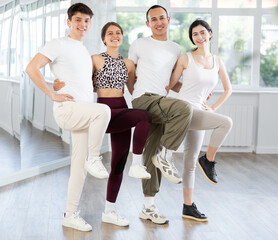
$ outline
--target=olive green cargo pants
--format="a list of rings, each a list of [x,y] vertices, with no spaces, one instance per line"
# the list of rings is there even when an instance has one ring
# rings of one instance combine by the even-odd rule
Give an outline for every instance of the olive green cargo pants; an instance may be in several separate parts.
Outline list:
[[[192,108],[190,104],[184,101],[173,98],[167,98],[157,94],[150,93],[146,93],[132,101],[133,108],[145,110],[149,112],[152,116],[152,122],[150,130],[143,154],[143,160],[148,172],[151,174],[151,179],[147,180],[142,180],[143,192],[146,195],[154,196],[159,190],[161,179],[161,172],[152,164],[151,158],[161,150],[163,145],[167,149],[176,151],[184,139],[192,117]]]

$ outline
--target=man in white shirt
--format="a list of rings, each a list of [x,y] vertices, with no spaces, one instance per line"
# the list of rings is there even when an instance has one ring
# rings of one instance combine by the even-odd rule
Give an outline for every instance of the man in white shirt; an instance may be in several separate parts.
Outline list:
[[[133,108],[146,110],[152,114],[152,124],[148,139],[145,146],[144,157],[144,164],[151,175],[151,180],[143,180],[143,191],[145,198],[145,202],[139,218],[148,219],[155,223],[161,224],[165,223],[169,220],[160,213],[154,204],[154,196],[159,190],[161,179],[161,173],[169,181],[175,183],[181,183],[182,179],[180,177],[172,159],[172,152],[178,148],[184,139],[192,116],[192,110],[190,104],[180,100],[172,98],[166,98],[167,92],[165,88],[169,83],[170,77],[175,64],[180,54],[180,49],[179,45],[167,39],[167,29],[170,19],[165,8],[158,5],[154,5],[147,11],[146,16],[147,20],[146,25],[151,28],[152,36],[138,39],[131,44],[129,52],[129,59],[133,60],[137,67],[137,80],[134,86],[133,99],[132,103]]]
[[[71,6],[68,10],[68,15],[67,24],[70,29],[70,34],[66,37],[52,40],[34,57],[26,68],[26,72],[32,80],[54,103],[53,107],[54,117],[58,125],[63,129],[72,131],[72,151],[70,175],[68,186],[68,191],[66,212],[63,218],[63,226],[69,227],[83,231],[89,231],[93,228],[79,214],[77,210],[87,172],[98,178],[108,178],[108,173],[101,161],[102,157],[99,156],[102,142],[106,129],[110,120],[110,109],[107,105],[94,103],[92,79],[92,63],[90,54],[82,42],[90,26],[93,13],[89,7],[82,3],[78,3]],[[55,76],[66,83],[64,87],[55,94],[49,86],[39,70],[47,64],[49,64],[52,72]]]

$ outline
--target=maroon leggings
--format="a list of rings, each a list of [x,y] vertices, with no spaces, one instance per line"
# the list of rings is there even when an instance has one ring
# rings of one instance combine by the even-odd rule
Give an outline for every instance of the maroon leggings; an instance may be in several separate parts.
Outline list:
[[[106,133],[110,133],[111,141],[112,154],[111,165],[111,170],[108,181],[107,190],[107,195],[106,200],[110,202],[116,202],[117,197],[121,184],[123,175],[123,171],[126,163],[129,151],[131,139],[131,128],[135,126],[133,137],[133,153],[138,154],[142,154],[144,147],[145,143],[147,139],[150,128],[151,122],[151,116],[148,112],[144,110],[134,109],[128,109],[126,102],[124,97],[114,97],[112,98],[98,98],[96,102],[105,104],[109,106],[111,110],[111,119],[107,129]]]

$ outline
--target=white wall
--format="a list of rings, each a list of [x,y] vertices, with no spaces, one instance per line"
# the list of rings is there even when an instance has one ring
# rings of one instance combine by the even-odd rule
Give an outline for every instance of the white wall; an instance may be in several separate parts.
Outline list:
[[[4,79],[0,79],[0,127],[10,134],[11,135],[17,137],[19,140],[20,136],[20,83],[16,81],[12,80]]]
[[[278,125],[277,127],[278,119],[278,105],[277,107],[278,99],[278,93],[260,93],[258,96],[259,101],[258,108],[258,121],[256,149],[256,153],[269,153],[278,154]]]

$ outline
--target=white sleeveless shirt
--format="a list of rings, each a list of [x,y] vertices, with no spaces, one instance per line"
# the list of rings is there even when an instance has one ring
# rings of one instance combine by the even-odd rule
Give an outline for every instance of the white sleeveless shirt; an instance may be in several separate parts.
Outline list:
[[[219,63],[216,59],[216,55],[213,55],[213,69],[207,69],[203,68],[195,63],[194,59],[191,53],[187,53],[188,59],[188,63],[187,67],[183,72],[183,83],[181,88],[178,94],[177,98],[188,102],[194,107],[200,109],[202,108],[202,103],[206,100],[208,96],[217,84],[218,80]]]

